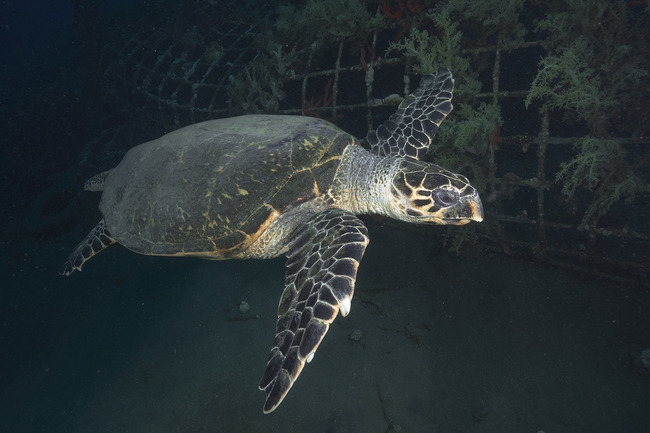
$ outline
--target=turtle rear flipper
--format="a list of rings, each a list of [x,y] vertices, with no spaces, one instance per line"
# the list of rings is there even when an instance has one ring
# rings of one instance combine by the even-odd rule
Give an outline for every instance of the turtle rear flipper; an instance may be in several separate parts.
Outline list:
[[[105,171],[94,176],[87,180],[84,184],[84,190],[89,191],[104,191],[104,184],[106,179],[110,173],[114,171],[114,168],[109,170]]]
[[[371,130],[367,135],[366,140],[372,152],[380,156],[390,156],[409,157],[415,159],[421,159],[426,153],[440,125],[453,108],[451,103],[454,83],[450,70],[442,66],[437,71],[422,78],[417,90],[403,100],[394,114],[375,130]]]
[[[90,258],[115,242],[106,228],[103,218],[91,231],[84,240],[77,245],[60,270],[59,274],[68,276],[75,270],[81,271],[83,264]]]
[[[297,378],[306,362],[310,362],[319,345],[339,311],[345,317],[349,312],[359,263],[369,241],[366,227],[357,217],[344,211],[332,209],[316,214],[293,237],[288,245],[288,258],[284,292],[279,304],[275,338],[268,362],[259,386],[266,394],[264,413],[272,412],[282,401]]]

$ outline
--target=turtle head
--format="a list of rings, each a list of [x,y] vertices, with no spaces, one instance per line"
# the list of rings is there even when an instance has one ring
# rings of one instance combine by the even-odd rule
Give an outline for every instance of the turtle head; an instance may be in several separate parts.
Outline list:
[[[436,165],[417,160],[402,159],[392,181],[389,200],[389,211],[393,218],[413,223],[428,223],[446,225],[463,225],[473,221],[481,222],[483,218],[483,208],[477,191],[464,176],[452,172]]]

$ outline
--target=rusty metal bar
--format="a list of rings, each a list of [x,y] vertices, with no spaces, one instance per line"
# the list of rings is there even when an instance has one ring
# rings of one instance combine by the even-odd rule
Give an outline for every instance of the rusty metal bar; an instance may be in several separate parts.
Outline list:
[[[340,40],[336,61],[335,64],[335,68],[333,88],[332,103],[332,118],[336,120],[337,114],[337,105],[338,85],[340,73],[341,68],[340,67],[342,54],[343,52],[344,40]]]
[[[243,57],[244,52],[251,54],[252,47],[246,47],[230,66],[229,72],[215,83],[211,74],[216,64],[204,63],[207,68],[194,88],[188,78],[182,75],[182,65],[190,63],[193,70],[200,60],[181,61],[177,54],[169,51],[173,46],[158,48],[151,35],[140,36],[136,34],[119,54],[125,56],[130,63],[117,71],[118,77],[131,94],[125,94],[125,100],[139,101],[142,97],[161,108],[166,108],[176,122],[187,121],[187,112],[191,121],[228,114],[228,110],[218,105],[218,99],[226,87],[228,74],[238,68],[251,56]],[[409,94],[411,86],[411,59],[402,57],[394,58],[371,57],[365,65],[361,62],[341,67],[345,41],[339,41],[334,68],[312,71],[316,50],[323,44],[322,40],[313,44],[306,63],[309,72],[282,79],[288,82],[301,83],[301,106],[278,110],[282,114],[301,114],[307,100],[307,86],[310,79],[322,77],[333,77],[331,105],[324,107],[318,107],[318,111],[334,118],[343,111],[365,110],[365,115],[369,130],[373,127],[372,112],[373,108],[390,105],[384,98],[389,95],[372,95],[375,84],[375,73],[381,68],[403,66],[404,94]],[[500,221],[536,225],[536,235],[539,245],[521,244],[530,253],[547,252],[542,258],[550,263],[550,254],[554,257],[560,254],[548,244],[555,240],[550,229],[577,230],[575,225],[548,221],[544,201],[547,189],[555,185],[552,178],[547,180],[545,172],[548,145],[573,145],[580,137],[549,137],[549,112],[542,112],[542,124],[537,136],[520,136],[498,137],[499,146],[520,146],[524,152],[533,144],[537,145],[536,154],[537,163],[536,176],[523,180],[511,172],[497,179],[498,148],[496,141],[488,144],[485,157],[488,165],[488,189],[490,193],[497,192],[497,184],[509,184],[531,188],[536,192],[537,214],[534,219],[523,216],[512,216],[488,213],[488,217],[498,226]],[[491,91],[478,94],[478,98],[491,98],[493,104],[498,104],[503,98],[525,98],[527,91],[500,91],[500,77],[503,55],[514,49],[544,46],[545,41],[524,42],[515,47],[505,46],[499,38],[496,45],[461,50],[463,54],[494,53]],[[338,105],[341,74],[364,74],[367,100],[345,105]],[[625,229],[594,229],[586,234],[645,240],[650,240],[650,235]],[[139,54],[145,48],[157,50],[159,56],[150,67],[145,60],[152,60]],[[650,144],[650,138],[633,138],[615,138],[617,142],[628,144]],[[183,103],[179,96],[179,89],[191,86],[191,100]],[[512,241],[504,235],[490,241],[500,243],[504,252]],[[171,96],[161,91],[166,79],[177,88]],[[199,87],[206,93],[213,93],[208,105],[201,105]],[[374,32],[372,39],[372,53],[376,54],[378,33]],[[164,82],[157,87],[145,88],[143,78],[152,83]],[[165,67],[171,67],[170,76],[162,74]],[[580,258],[580,253],[563,251],[563,254],[574,254],[574,258]],[[240,37],[248,41],[250,30]],[[241,27],[232,27],[231,32],[239,31]],[[389,102],[394,104],[399,98],[392,98]],[[167,64],[165,59],[171,59],[171,66]],[[622,267],[626,264],[621,262],[616,265]],[[584,269],[578,271],[593,273]]]
[[[546,187],[545,176],[545,164],[547,145],[547,141],[549,134],[549,121],[548,110],[544,109],[542,116],[542,122],[540,134],[540,141],[538,145],[537,156],[538,161],[537,174],[537,178],[539,181],[539,185],[537,188],[537,200],[538,210],[537,221],[540,246],[545,249],[546,243],[546,237],[545,226],[544,195]]]

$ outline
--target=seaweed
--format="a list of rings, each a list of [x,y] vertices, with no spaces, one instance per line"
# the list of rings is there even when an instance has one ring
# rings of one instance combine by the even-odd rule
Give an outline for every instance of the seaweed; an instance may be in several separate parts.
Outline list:
[[[602,62],[597,61],[594,49],[586,36],[579,36],[567,47],[559,47],[556,54],[550,54],[540,61],[538,73],[530,87],[525,103],[527,108],[535,99],[543,100],[543,109],[562,109],[576,114],[578,119],[586,122],[594,136],[606,136],[609,123],[616,110],[623,106],[634,88],[640,85],[642,77],[648,77],[648,72],[637,67],[623,68],[611,71],[602,71]],[[629,46],[612,47],[611,56],[626,56]]]
[[[581,229],[596,228],[599,218],[610,210],[611,205],[623,198],[625,203],[629,203],[635,198],[637,194],[648,190],[647,186],[627,161],[627,153],[620,143],[613,140],[590,137],[583,137],[576,142],[575,147],[578,153],[573,159],[560,165],[560,169],[556,176],[556,181],[562,183],[562,192],[571,198],[579,187],[593,192],[593,199],[585,212],[579,227]]]
[[[528,31],[520,21],[519,16],[523,9],[525,0],[450,0],[445,6],[446,10],[455,16],[461,17],[464,23],[468,24],[470,29],[484,39],[497,37],[503,49],[509,49],[519,47]]]
[[[411,29],[409,36],[398,42],[390,44],[389,50],[398,51],[413,61],[413,70],[420,75],[426,75],[434,71],[441,66],[446,66],[453,71],[455,80],[463,82],[463,86],[457,86],[457,96],[459,91],[461,96],[465,94],[474,95],[480,91],[480,83],[471,77],[469,62],[461,54],[461,44],[462,32],[457,29],[457,24],[452,21],[448,10],[443,8],[427,13],[427,17],[434,21],[444,37],[440,38],[431,36],[428,31],[415,28]]]
[[[255,42],[259,54],[238,73],[229,77],[229,84],[227,89],[228,99],[231,115],[249,113],[265,113],[276,112],[279,108],[279,103],[285,96],[282,88],[285,80],[295,77],[295,72],[288,66],[295,62],[304,60],[300,57],[306,57],[304,52],[299,52],[294,49],[287,53],[282,51],[282,46],[274,41],[270,34],[263,33]]]
[[[363,43],[372,32],[384,28],[386,24],[384,18],[377,14],[373,15],[369,13],[365,4],[357,0],[310,0],[302,7],[297,9],[291,4],[278,6],[278,18],[275,24],[275,29],[282,43],[291,45],[299,43],[303,45],[307,45],[318,40],[333,38],[339,40],[344,39],[350,42]]]
[[[575,146],[577,153],[572,159],[561,164],[555,177],[565,195],[573,197],[579,187],[593,192],[591,201],[584,214],[579,228],[596,228],[600,217],[607,213],[613,204],[622,199],[629,204],[639,192],[648,190],[638,170],[643,164],[631,165],[621,142],[610,138],[622,132],[630,132],[633,137],[642,134],[648,120],[647,110],[638,109],[643,105],[643,90],[650,90],[648,67],[649,58],[647,16],[631,16],[623,3],[617,4],[604,0],[589,2],[569,0],[556,2],[549,7],[555,10],[537,23],[536,31],[546,37],[544,46],[550,53],[539,62],[538,72],[530,87],[525,103],[527,107],[535,100],[542,100],[541,110],[563,110],[566,123],[574,120],[585,124],[589,131],[588,135],[578,140]]]
[[[595,70],[584,59],[592,58],[594,54],[585,37],[578,37],[571,45],[555,55],[549,55],[540,61],[538,73],[531,86],[524,104],[529,107],[533,100],[540,99],[544,101],[544,108],[573,110],[578,114],[578,118],[591,123],[602,110],[611,108],[616,104],[615,100],[603,97],[601,93],[601,81]]]

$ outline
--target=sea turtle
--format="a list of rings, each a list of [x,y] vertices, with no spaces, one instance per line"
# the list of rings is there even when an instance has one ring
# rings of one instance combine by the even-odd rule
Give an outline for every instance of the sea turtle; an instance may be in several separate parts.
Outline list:
[[[441,123],[452,109],[453,78],[446,67],[422,78],[419,88],[401,103],[396,113],[366,137],[368,151],[355,138],[327,121],[313,117],[274,115],[251,115],[208,121],[188,126],[131,149],[116,168],[97,175],[84,184],[87,190],[103,192],[99,207],[104,217],[74,251],[60,270],[65,276],[81,268],[85,261],[116,241],[134,252],[148,255],[191,256],[217,260],[287,256],[285,287],[279,303],[276,333],[271,353],[259,386],[266,394],[264,413],[272,412],[281,402],[307,362],[311,361],[320,343],[339,311],[345,317],[350,310],[358,266],[369,240],[366,227],[357,214],[377,214],[408,222],[461,225],[484,218],[478,193],[463,176],[421,160]]]

